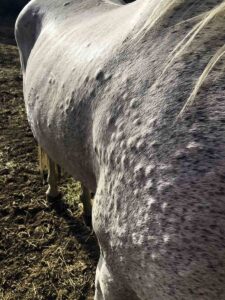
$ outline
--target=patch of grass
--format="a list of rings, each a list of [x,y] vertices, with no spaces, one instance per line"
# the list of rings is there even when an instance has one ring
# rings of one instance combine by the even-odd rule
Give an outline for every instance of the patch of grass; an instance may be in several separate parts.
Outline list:
[[[64,196],[64,199],[67,204],[71,207],[74,208],[78,208],[80,204],[80,197],[82,193],[81,185],[80,182],[74,180],[73,178],[69,177],[66,182],[65,185],[64,183],[60,189]]]

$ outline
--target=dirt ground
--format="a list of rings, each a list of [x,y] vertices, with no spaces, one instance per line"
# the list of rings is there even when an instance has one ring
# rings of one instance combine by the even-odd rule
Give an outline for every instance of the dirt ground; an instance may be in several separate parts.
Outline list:
[[[63,198],[56,201],[48,201],[45,196],[46,186],[43,185],[37,166],[37,147],[27,122],[22,93],[22,81],[17,50],[14,45],[12,27],[13,22],[3,22],[0,27],[0,299],[9,300],[44,299],[71,299],[75,300],[92,299],[94,290],[94,276],[98,255],[98,249],[94,235],[84,223],[82,217],[82,208],[79,201],[79,184],[70,179],[66,179],[61,183],[60,188],[63,193]]]

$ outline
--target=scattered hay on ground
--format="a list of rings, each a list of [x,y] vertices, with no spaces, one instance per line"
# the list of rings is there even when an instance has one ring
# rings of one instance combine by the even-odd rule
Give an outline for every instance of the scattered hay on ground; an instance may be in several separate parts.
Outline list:
[[[19,62],[16,46],[8,45],[9,41],[6,36],[0,45],[0,299],[8,300],[31,299],[74,299],[80,300],[93,298],[94,284],[94,276],[98,254],[98,250],[94,235],[85,225],[82,218],[82,210],[79,204],[79,187],[70,179],[63,182],[61,189],[64,194],[64,199],[48,202],[45,197],[46,186],[42,187],[42,182],[37,167],[37,154],[36,145],[26,119],[22,93],[22,80],[19,70]]]

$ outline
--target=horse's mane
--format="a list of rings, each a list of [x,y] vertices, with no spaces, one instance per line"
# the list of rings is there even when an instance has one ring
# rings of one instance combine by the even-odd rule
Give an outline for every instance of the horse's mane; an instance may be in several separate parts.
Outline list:
[[[197,22],[194,26],[180,42],[176,46],[172,52],[161,75],[163,75],[165,72],[177,58],[179,58],[182,54],[194,41],[196,37],[211,21],[215,21],[219,17],[225,15],[225,1],[223,1],[218,5],[217,5],[208,11],[200,14],[194,18],[199,18],[199,22]],[[155,7],[155,9],[151,12],[146,21],[135,37],[139,38],[147,32],[167,13],[172,10],[179,5],[185,2],[185,0],[160,0]],[[192,91],[180,113],[178,117],[181,116],[188,106],[190,106],[194,101],[199,90],[210,72],[216,64],[222,57],[225,53],[225,45],[224,45],[218,49],[210,59],[208,63],[202,73],[197,80]]]

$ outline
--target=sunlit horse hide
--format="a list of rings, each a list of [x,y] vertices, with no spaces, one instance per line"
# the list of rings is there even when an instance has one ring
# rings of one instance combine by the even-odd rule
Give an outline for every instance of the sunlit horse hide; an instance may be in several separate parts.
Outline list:
[[[34,136],[51,157],[68,172],[81,181],[96,194],[93,207],[93,225],[101,250],[101,255],[97,269],[95,299],[120,300],[188,300],[197,299],[206,300],[225,299],[225,79],[224,75],[225,5],[224,1],[162,0],[140,0],[128,5],[117,4],[98,0],[32,0],[21,13],[16,23],[16,36],[20,52],[24,78],[24,95],[27,113]]]

